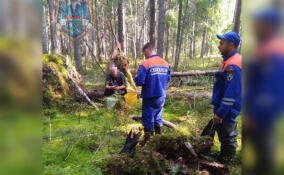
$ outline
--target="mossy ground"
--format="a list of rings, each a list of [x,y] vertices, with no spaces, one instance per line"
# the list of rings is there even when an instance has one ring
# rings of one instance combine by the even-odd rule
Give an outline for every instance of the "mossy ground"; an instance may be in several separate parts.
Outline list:
[[[128,107],[122,102],[113,109],[106,109],[104,105],[100,105],[100,111],[96,111],[86,103],[79,103],[69,98],[65,98],[60,103],[65,105],[44,105],[43,138],[42,158],[44,174],[106,174],[110,168],[120,167],[124,174],[130,173],[141,174],[149,173],[154,174],[165,171],[166,167],[169,163],[167,159],[159,153],[149,154],[142,154],[139,146],[137,147],[136,156],[141,164],[134,167],[135,162],[132,158],[118,154],[124,146],[126,136],[130,129],[135,126],[142,126],[140,122],[136,122],[130,118],[134,115],[141,115],[141,103],[136,107]],[[175,131],[164,126],[164,137],[171,136],[182,136],[188,138],[199,136],[203,128],[212,117],[213,114],[209,99],[201,100],[175,99],[167,98],[164,110],[164,119],[168,120],[178,125],[181,130]],[[94,64],[94,67],[88,67],[83,74],[83,82],[89,91],[102,87],[104,83],[103,73]],[[241,156],[240,152],[241,146],[241,115],[238,118],[238,129],[239,133],[238,140],[239,145],[237,154],[231,167],[231,174],[241,174]],[[220,144],[216,135],[214,139],[215,144],[212,148],[212,152],[218,152]],[[196,88],[196,86],[186,86],[179,88],[169,88],[173,90],[178,89],[187,89]],[[207,84],[213,83],[210,79]],[[50,134],[51,127],[51,140],[49,140]],[[172,174],[176,171],[173,167]],[[128,162],[123,165],[123,161]]]

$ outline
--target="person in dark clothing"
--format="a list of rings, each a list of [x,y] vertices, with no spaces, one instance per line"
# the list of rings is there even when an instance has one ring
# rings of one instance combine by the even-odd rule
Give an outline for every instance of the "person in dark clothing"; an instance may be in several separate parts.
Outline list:
[[[104,95],[106,96],[110,96],[114,94],[119,94],[124,95],[128,92],[126,90],[127,84],[126,79],[123,73],[119,71],[118,70],[116,66],[112,64],[109,68],[109,73],[106,78],[105,86],[105,90]]]

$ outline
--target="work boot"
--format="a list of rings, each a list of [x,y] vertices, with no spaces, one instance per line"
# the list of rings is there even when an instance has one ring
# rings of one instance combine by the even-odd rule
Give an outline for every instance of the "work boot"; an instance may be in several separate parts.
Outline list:
[[[229,165],[231,162],[235,154],[235,152],[222,152],[222,150],[219,156],[218,155],[217,161],[223,164],[225,164]]]
[[[155,134],[162,134],[162,126],[160,125],[156,125],[154,126],[155,132]]]
[[[153,136],[154,131],[145,131],[144,129],[144,139],[142,143],[142,148],[148,141],[149,143],[149,141]]]

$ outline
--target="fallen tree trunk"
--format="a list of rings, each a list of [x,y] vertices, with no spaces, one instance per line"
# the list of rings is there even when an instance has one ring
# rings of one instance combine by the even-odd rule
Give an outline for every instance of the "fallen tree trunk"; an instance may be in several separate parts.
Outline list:
[[[183,92],[189,91],[193,91],[208,90],[213,88],[211,87],[201,87],[203,88],[199,88],[187,89],[173,90],[169,90],[166,92],[170,93]]]
[[[219,71],[213,70],[210,70],[206,71],[200,71],[184,72],[173,72],[171,73],[171,77],[176,77],[191,76],[195,76],[199,75],[208,76],[213,76]]]
[[[91,101],[89,97],[87,95],[76,82],[75,80],[74,80],[70,77],[69,77],[72,82],[78,91],[79,94],[84,97],[84,99],[98,111],[99,111],[99,109],[95,103]]]
[[[174,93],[169,92],[168,94],[167,92],[167,97],[174,98],[183,98],[181,97],[190,98],[202,98],[200,99],[207,98],[211,98],[212,96],[212,94],[210,93],[205,93],[207,92],[201,93],[186,93],[172,92]]]
[[[168,127],[174,129],[178,130],[178,126],[168,121],[163,119],[163,124]],[[142,116],[133,116],[132,119],[136,121],[141,120],[142,120]]]
[[[92,102],[88,96],[84,91],[72,77],[73,76],[74,76],[74,71],[71,71],[73,70],[69,68],[68,64],[66,65],[67,69],[67,74],[68,72],[67,76],[71,81],[76,88],[79,94],[91,105],[98,111],[99,111],[99,109],[97,105],[93,102]],[[67,56],[66,59],[65,64],[69,62],[69,60]],[[77,77],[78,75],[75,74]]]
[[[215,70],[210,70],[206,71],[199,71],[183,72],[171,72],[171,77],[178,77],[193,76],[213,76],[219,71]],[[131,72],[134,78],[137,74],[137,72]]]

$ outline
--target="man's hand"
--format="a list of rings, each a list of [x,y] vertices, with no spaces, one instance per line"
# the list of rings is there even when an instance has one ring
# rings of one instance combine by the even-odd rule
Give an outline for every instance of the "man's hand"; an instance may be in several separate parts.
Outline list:
[[[106,89],[115,90],[115,86],[111,86],[107,85],[105,87]]]
[[[213,120],[215,124],[219,124],[222,123],[222,118],[220,118],[216,113],[213,118]]]
[[[114,91],[115,90],[121,90],[126,88],[126,86],[124,85],[120,86],[115,87]]]

